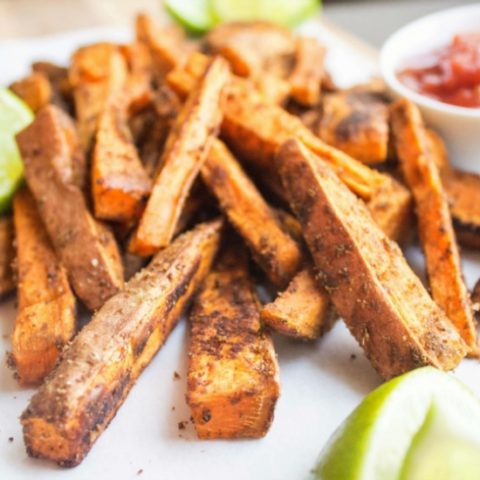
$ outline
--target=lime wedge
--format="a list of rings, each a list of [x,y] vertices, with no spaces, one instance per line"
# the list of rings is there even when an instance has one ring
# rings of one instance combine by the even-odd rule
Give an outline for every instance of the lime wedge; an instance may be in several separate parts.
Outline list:
[[[471,480],[480,478],[480,401],[462,384],[452,376],[430,367],[426,367],[409,373],[388,382],[370,394],[365,399],[334,434],[322,452],[317,465],[311,475],[314,480],[437,480],[452,479]]]
[[[193,33],[198,34],[205,33],[215,25],[215,18],[213,15],[210,7],[209,0],[165,0],[165,5],[167,10],[172,16],[178,22],[187,30]]]
[[[18,148],[15,141],[15,134],[24,128],[33,120],[34,116],[28,106],[8,89],[0,87],[0,214],[5,213],[9,209],[13,195],[23,179],[23,165]]]
[[[291,27],[296,25],[318,11],[320,4],[319,0],[210,0],[213,13],[219,22],[241,21],[264,20]]]

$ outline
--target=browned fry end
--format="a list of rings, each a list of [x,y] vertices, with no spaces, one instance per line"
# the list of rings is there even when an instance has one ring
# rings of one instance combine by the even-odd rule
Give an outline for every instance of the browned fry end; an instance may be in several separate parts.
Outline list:
[[[260,318],[255,287],[248,273],[248,259],[242,246],[230,244],[213,271],[207,278],[195,301],[190,318],[192,325],[187,388],[187,401],[191,408],[196,430],[200,439],[262,437],[266,435],[273,420],[274,408],[280,393],[279,371],[271,338]]]
[[[469,356],[478,357],[479,351],[477,331],[469,294],[463,278],[460,257],[448,204],[448,200],[443,187],[438,169],[430,153],[426,131],[418,108],[411,102],[405,99],[401,99],[391,106],[391,120],[395,144],[405,178],[412,191],[415,204],[420,239],[425,255],[429,280],[434,300],[445,312],[469,347]]]
[[[200,226],[181,236],[166,249],[157,254],[150,264],[128,282],[125,289],[109,300],[95,315],[91,322],[83,329],[64,353],[54,373],[33,397],[21,418],[27,451],[30,456],[48,459],[66,467],[72,467],[79,464],[115,415],[139,376],[165,341],[208,272],[214,260],[220,241],[222,222],[218,220]]]
[[[13,83],[9,88],[30,107],[31,110],[35,113],[50,102],[53,96],[52,87],[47,77],[41,73],[34,72],[20,80]]]
[[[306,240],[315,262],[319,278],[329,293],[336,308],[376,369],[384,378],[388,379],[424,365],[431,365],[444,370],[455,368],[467,351],[465,344],[445,314],[432,300],[420,281],[411,270],[397,245],[388,239],[375,223],[366,209],[365,204],[351,193],[326,163],[317,158],[296,139],[291,139],[283,145],[277,156],[278,166],[293,209],[302,224]]]
[[[302,340],[314,340],[330,330],[338,318],[337,314],[330,300],[330,296],[324,288],[319,284],[311,267],[305,267],[292,280],[286,290],[278,295],[274,301],[264,306],[261,312],[261,319],[275,331],[286,336]]]
[[[15,257],[14,242],[14,233],[13,220],[11,216],[0,217],[0,298],[14,290],[15,286],[14,274],[12,266]]]

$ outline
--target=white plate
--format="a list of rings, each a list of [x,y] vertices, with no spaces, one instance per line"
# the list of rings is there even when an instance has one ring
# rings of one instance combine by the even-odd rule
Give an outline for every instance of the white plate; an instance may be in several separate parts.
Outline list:
[[[18,418],[34,391],[19,388],[4,364],[0,366],[0,478],[5,480],[32,479],[39,480],[70,479],[151,479],[174,480],[195,478],[199,480],[286,480],[306,478],[320,450],[334,430],[368,393],[381,384],[381,380],[364,356],[359,347],[341,322],[324,338],[314,343],[300,343],[276,336],[275,341],[281,370],[282,392],[275,414],[275,420],[267,437],[260,440],[228,441],[198,441],[192,424],[188,423],[185,430],[179,430],[178,423],[189,419],[190,413],[185,401],[188,336],[188,324],[184,319],[175,330],[166,344],[143,374],[108,428],[101,436],[81,465],[71,470],[60,469],[48,462],[28,458],[23,445],[21,427]],[[14,41],[0,42],[0,84],[7,84],[27,73],[33,60],[49,60],[65,64],[76,47],[101,40],[128,41],[132,31],[114,28],[77,31],[60,35]],[[378,70],[370,58],[352,49],[348,41],[329,31],[322,31],[316,20],[303,25],[302,30],[317,36],[329,47],[328,66],[336,81],[343,86],[368,80]],[[15,313],[13,300],[0,306],[0,340],[3,351],[9,351]],[[455,374],[480,396],[480,366],[477,361],[465,360]],[[480,275],[480,254],[469,253],[464,254],[465,274],[470,288]],[[409,258],[420,273],[424,269],[418,247],[409,249]],[[181,380],[174,380],[174,371],[180,374]]]

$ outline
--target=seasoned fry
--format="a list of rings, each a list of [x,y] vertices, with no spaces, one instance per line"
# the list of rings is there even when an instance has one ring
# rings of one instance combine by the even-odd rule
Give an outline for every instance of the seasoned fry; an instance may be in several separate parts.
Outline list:
[[[447,198],[444,192],[438,170],[429,153],[425,129],[418,108],[408,100],[402,99],[391,106],[391,121],[397,153],[407,182],[412,190],[416,209],[420,240],[425,253],[427,269],[433,298],[445,312],[466,343],[469,348],[469,356],[479,357],[479,350],[476,326],[468,291],[463,279],[460,258],[449,210]]]
[[[68,282],[65,270],[58,260],[38,213],[35,201],[27,189],[23,188],[15,194],[14,205],[14,218],[17,253],[18,285],[18,309],[12,341],[13,352],[10,359],[15,366],[20,385],[39,385],[51,372],[62,350],[74,336],[76,329],[76,302]]]
[[[290,84],[286,81],[267,73],[253,79],[253,84],[258,92],[267,100],[274,104],[283,105],[287,102],[291,92]]]
[[[261,319],[275,331],[283,335],[302,340],[313,340],[330,330],[338,317],[327,292],[318,282],[311,267],[306,267],[295,276],[285,291],[279,294],[275,301],[264,306],[261,312]]]
[[[475,311],[478,312],[480,311],[480,279],[479,279],[476,284],[472,292],[472,301],[475,307]]]
[[[324,62],[325,50],[315,38],[301,36],[296,39],[296,57],[294,70],[289,77],[289,81],[291,88],[291,92],[293,99],[302,105],[311,107],[317,105],[320,100],[321,85],[324,69]]]
[[[114,416],[143,370],[150,362],[175,326],[189,301],[209,271],[219,245],[221,222],[215,221],[201,226],[177,239],[172,245],[158,254],[147,267],[129,281],[124,290],[109,300],[97,313],[89,324],[83,329],[63,355],[60,363],[54,373],[31,400],[21,418],[27,451],[30,456],[46,458],[66,467],[72,467],[79,464]]]
[[[13,220],[11,216],[0,217],[0,298],[14,290],[15,284],[12,266],[15,257],[15,253],[13,245],[14,228],[13,227]]]
[[[265,272],[273,283],[284,289],[300,268],[303,261],[303,254],[299,246],[282,226],[275,211],[266,202],[232,155],[221,141],[215,140],[201,170],[201,175],[203,180],[217,198],[221,209],[226,215],[234,227],[246,242],[255,260]]]
[[[194,89],[179,115],[170,133],[160,165],[160,171],[156,178],[151,195],[137,229],[132,238],[129,251],[138,255],[147,256],[168,245],[173,237],[182,208],[191,186],[205,159],[222,119],[223,92],[230,78],[227,62],[219,57],[214,59],[196,89]]]
[[[167,73],[183,60],[188,52],[182,30],[180,28],[171,26],[162,28],[155,24],[153,20],[148,15],[140,14],[136,20],[136,38],[138,42],[142,43],[148,47],[152,60],[153,74],[157,84],[161,85]]]
[[[75,137],[73,124],[66,114],[54,106],[47,106],[38,113],[34,122],[17,135],[17,141],[24,163],[27,182],[37,202],[40,215],[59,258],[66,269],[70,281],[76,293],[91,310],[98,308],[109,298],[117,293],[123,286],[123,275],[121,261],[115,240],[111,232],[105,225],[95,221],[88,211],[83,193],[78,186],[75,168],[75,158],[78,142]]]
[[[151,192],[151,181],[140,160],[129,129],[127,119],[128,108],[132,100],[127,91],[121,90],[110,97],[99,117],[98,126],[92,164],[92,189],[95,217],[104,220],[126,223],[132,222],[140,218]]]
[[[97,128],[97,120],[104,107],[106,102],[110,95],[124,86],[128,74],[126,61],[118,46],[108,43],[101,43],[83,47],[76,51],[72,58],[72,62],[69,72],[69,80],[73,90],[76,114],[78,133],[81,145],[85,153],[90,153]]]
[[[424,365],[432,365],[443,370],[455,368],[468,351],[466,345],[443,311],[432,300],[420,281],[411,270],[397,245],[389,240],[372,219],[363,202],[355,197],[337,177],[327,163],[316,157],[295,138],[284,144],[276,157],[282,179],[291,201],[291,205],[302,224],[306,240],[315,262],[321,282],[329,293],[336,308],[376,369],[384,379],[388,379]]]
[[[430,155],[440,172],[442,184],[447,195],[454,229],[458,242],[465,247],[471,248],[480,249],[480,176],[474,173],[455,170],[450,165],[445,146],[442,140],[435,132],[427,129],[427,143]]]
[[[23,100],[29,107],[35,113],[50,102],[52,98],[52,89],[49,81],[47,77],[39,73],[33,73],[10,85],[10,90]]]
[[[324,96],[322,106],[323,115],[319,127],[318,135],[327,143],[339,149],[356,159],[367,164],[373,164],[383,162],[387,159],[389,135],[388,116],[388,108],[383,94],[372,91],[359,89],[353,89],[329,94]]]
[[[193,419],[198,436],[203,439],[251,437],[262,437],[266,435],[273,420],[274,408],[280,393],[279,369],[270,335],[264,326],[259,314],[259,304],[254,284],[248,274],[248,258],[241,248],[230,246],[223,254],[214,271],[209,275],[196,299],[190,318],[192,325],[186,401],[191,406]]]
[[[126,61],[129,74],[129,81],[138,84],[142,84],[144,89],[148,89],[152,83],[153,71],[152,60],[148,46],[139,42],[135,42],[121,47],[121,51]]]

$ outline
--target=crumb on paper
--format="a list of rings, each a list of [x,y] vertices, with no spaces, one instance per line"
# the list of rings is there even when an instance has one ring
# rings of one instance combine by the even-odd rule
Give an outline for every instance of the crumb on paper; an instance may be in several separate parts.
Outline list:
[[[181,379],[180,375],[175,371],[174,370],[173,378],[174,380],[178,380]]]
[[[14,437],[9,437],[8,441],[9,439],[9,442],[13,442],[14,441]]]
[[[143,473],[143,469],[139,469],[141,470],[138,470],[137,475],[141,475]]]
[[[356,359],[356,355],[355,354],[351,354],[350,359],[351,361],[352,359],[352,361]]]
[[[187,421],[182,421],[178,423],[178,429],[181,430],[185,430]]]
[[[175,411],[175,408],[177,407],[173,406],[172,407],[172,411]]]

